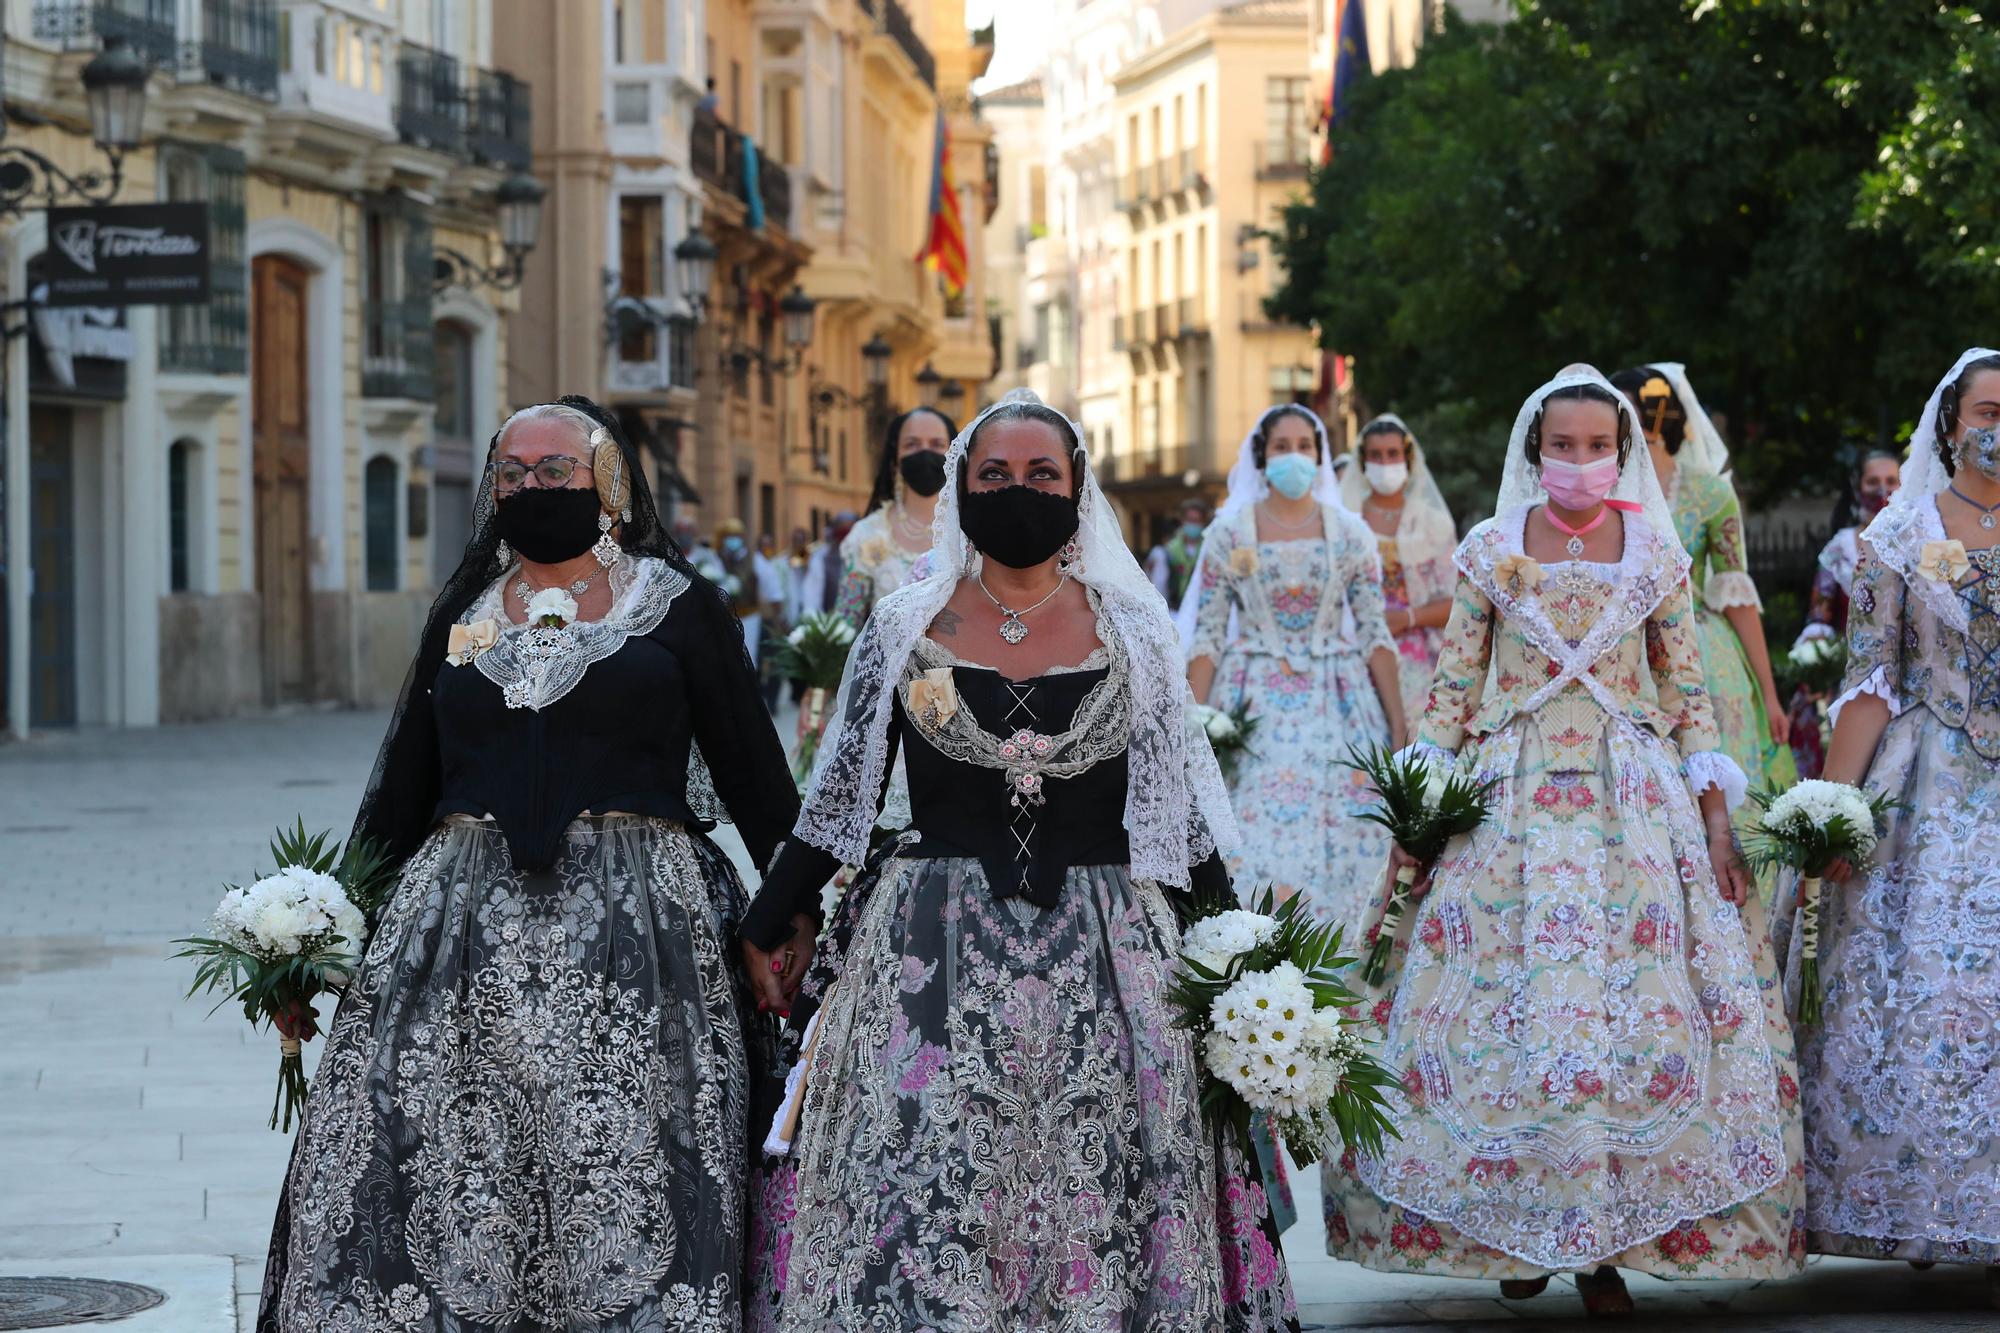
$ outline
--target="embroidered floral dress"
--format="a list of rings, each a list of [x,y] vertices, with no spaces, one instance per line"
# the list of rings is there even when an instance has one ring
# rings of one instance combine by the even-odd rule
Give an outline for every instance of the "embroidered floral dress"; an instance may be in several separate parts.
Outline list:
[[[1358,517],[1337,506],[1322,507],[1323,534],[1287,541],[1258,541],[1254,505],[1212,530],[1203,555],[1201,602],[1189,659],[1206,656],[1218,665],[1208,704],[1230,711],[1245,703],[1258,724],[1247,751],[1239,758],[1230,796],[1241,834],[1241,851],[1230,859],[1231,878],[1247,891],[1271,886],[1283,893],[1306,893],[1322,920],[1353,923],[1388,850],[1387,833],[1360,817],[1374,804],[1366,779],[1345,764],[1350,748],[1389,743],[1391,736],[1366,660],[1376,647],[1396,648],[1387,631],[1375,536]]]
[[[746,901],[732,864],[704,832],[718,791],[754,855],[769,855],[796,811],[796,795],[727,609],[661,560],[629,558],[612,572],[616,602],[603,620],[560,627],[507,626],[470,662],[443,665],[419,706],[433,709],[442,782],[433,831],[406,864],[328,1032],[278,1211],[258,1326],[260,1333],[515,1333],[525,1329],[729,1333],[740,1328],[752,1086],[772,1073],[773,1045],[743,977],[732,933]],[[508,575],[460,623],[498,621]],[[696,745],[717,758],[706,793]]]
[[[794,1157],[765,1167],[753,1248],[751,1331],[953,1330],[957,1333],[1081,1333],[1098,1330],[1272,1333],[1296,1327],[1291,1290],[1262,1184],[1239,1150],[1210,1136],[1197,1105],[1196,1056],[1166,999],[1180,937],[1175,911],[1160,885],[1130,877],[1124,827],[1130,699],[1124,658],[1113,646],[1075,668],[1015,682],[920,637],[897,695],[893,726],[912,778],[914,825],[842,901],[830,936],[843,956],[821,1000]],[[795,841],[778,857],[744,929],[753,938],[831,874],[834,857]]]
[[[1924,568],[1925,549],[1946,539],[1934,499],[1923,499],[1906,514],[1894,508],[1871,531],[1852,581],[1845,692],[1835,711],[1863,692],[1886,699],[1891,715],[1864,784],[1900,803],[1869,865],[1847,883],[1826,885],[1821,907],[1822,1022],[1804,1035],[1801,1057],[1808,1131],[1806,1167],[1812,1250],[1865,1257],[2000,1264],[2000,904],[2000,859],[1994,856],[1994,833],[2000,826],[2000,549],[1974,550],[1956,584]]]
[[[1377,537],[1386,612],[1406,612],[1435,600],[1412,591],[1438,587],[1438,598],[1449,595],[1451,571],[1449,550],[1429,561],[1406,564],[1400,543],[1395,538]],[[1420,713],[1428,695],[1443,637],[1441,628],[1414,626],[1395,636],[1399,676],[1406,717],[1414,718]]]
[[[1798,1272],[1804,1258],[1796,1074],[1770,950],[1755,902],[1741,911],[1720,897],[1691,787],[1743,785],[1722,755],[1703,685],[1682,558],[1635,514],[1625,515],[1625,551],[1618,564],[1536,564],[1522,553],[1525,506],[1479,525],[1458,550],[1461,579],[1418,743],[1454,755],[1464,770],[1497,780],[1487,823],[1446,849],[1432,887],[1400,930],[1387,986],[1368,997],[1384,1033],[1382,1060],[1404,1074],[1394,1118],[1402,1135],[1379,1157],[1326,1167],[1328,1252],[1386,1271],[1508,1279],[1610,1263],[1672,1277],[1780,1277]]]
[[[893,516],[901,511],[893,504],[886,504],[857,521],[841,545],[842,578],[835,610],[858,626],[867,618],[877,600],[905,584],[918,560],[929,550],[910,552],[895,540]]]
[[[1676,468],[1666,490],[1680,541],[1693,560],[1690,576],[1695,604],[1694,631],[1722,748],[1756,787],[1783,789],[1797,780],[1796,764],[1790,749],[1773,740],[1763,694],[1741,641],[1724,612],[1731,607],[1748,606],[1761,612],[1761,600],[1747,570],[1739,505],[1730,481],[1725,477]],[[1767,902],[1772,883],[1767,876]]]

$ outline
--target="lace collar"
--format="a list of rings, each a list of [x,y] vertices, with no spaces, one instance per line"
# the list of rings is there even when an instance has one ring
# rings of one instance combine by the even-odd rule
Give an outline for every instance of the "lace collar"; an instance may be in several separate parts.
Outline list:
[[[617,652],[630,636],[650,634],[661,623],[673,601],[691,585],[686,576],[655,557],[625,558],[609,572],[614,601],[604,618],[557,628],[509,623],[504,614],[505,587],[517,572],[512,568],[489,586],[485,594],[459,618],[462,625],[491,619],[501,627],[494,644],[471,660],[480,673],[500,687],[507,707],[541,710],[560,700],[580,682],[590,665]]]
[[[1878,559],[1901,578],[1908,589],[1926,604],[1940,622],[1964,636],[1970,628],[1967,607],[1954,586],[1926,577],[1920,570],[1924,544],[1947,539],[1935,494],[1910,505],[1889,505],[1868,527],[1861,538]]]
[[[1005,681],[1009,679],[995,667],[963,658],[941,643],[925,634],[919,648],[932,665],[948,665],[955,668],[995,672]],[[1087,672],[1107,667],[1110,662],[1109,648],[1101,644],[1081,662],[1070,665],[1054,665],[1039,673],[1034,679]]]

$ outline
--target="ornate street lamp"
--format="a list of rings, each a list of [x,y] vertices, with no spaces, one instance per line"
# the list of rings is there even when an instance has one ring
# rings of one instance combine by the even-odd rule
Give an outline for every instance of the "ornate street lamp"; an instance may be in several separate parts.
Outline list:
[[[680,295],[698,320],[706,309],[718,255],[716,247],[702,231],[694,230],[677,245],[673,252]]]
[[[784,344],[794,353],[801,353],[812,343],[816,302],[804,294],[801,287],[796,286],[778,304],[782,320]]]
[[[482,284],[497,291],[517,290],[523,282],[526,258],[539,242],[546,189],[538,180],[522,171],[504,180],[496,192],[499,234],[507,259],[502,267],[491,269],[452,247],[437,247],[434,262],[433,290],[440,292],[451,286],[474,287]]]
[[[959,405],[966,395],[966,389],[962,382],[956,379],[949,379],[944,382],[939,391],[939,398],[955,413]]]
[[[109,160],[109,172],[92,169],[73,175],[36,150],[4,143],[6,120],[0,113],[0,216],[20,216],[32,202],[44,207],[56,207],[69,198],[100,205],[112,202],[122,187],[122,157],[142,141],[149,71],[120,38],[105,38],[103,49],[81,70],[94,140]]]
[[[894,348],[878,334],[870,338],[860,349],[864,361],[867,381],[870,388],[878,391],[886,388]]]
[[[928,362],[915,378],[921,405],[928,408],[936,407],[938,400],[942,378],[935,370],[933,365]]]

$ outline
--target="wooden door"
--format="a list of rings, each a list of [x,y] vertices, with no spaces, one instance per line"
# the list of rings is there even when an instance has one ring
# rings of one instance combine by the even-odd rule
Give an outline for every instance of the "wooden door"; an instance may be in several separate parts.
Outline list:
[[[255,497],[256,585],[260,599],[264,697],[267,705],[311,699],[314,685],[311,654],[309,465],[310,431],[307,328],[309,272],[297,263],[280,257],[260,257],[254,261],[252,416]]]

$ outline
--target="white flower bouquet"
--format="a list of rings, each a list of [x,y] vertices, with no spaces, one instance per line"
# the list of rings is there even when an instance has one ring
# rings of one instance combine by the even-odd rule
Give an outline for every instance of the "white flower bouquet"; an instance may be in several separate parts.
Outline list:
[[[1819,912],[1823,876],[1829,866],[1840,859],[1858,864],[1872,852],[1885,827],[1887,815],[1898,803],[1848,784],[1814,779],[1800,781],[1784,792],[1760,791],[1750,794],[1761,813],[1745,844],[1749,863],[1758,870],[1778,865],[1797,870],[1801,875],[1799,928],[1801,939],[1800,992],[1796,1021],[1803,1026],[1818,1022],[1821,1010],[1818,958]]]
[[[1180,1026],[1193,1032],[1202,1067],[1202,1110],[1213,1122],[1233,1128],[1247,1143],[1252,1115],[1263,1113],[1300,1163],[1311,1164],[1332,1141],[1375,1154],[1394,1133],[1380,1089],[1396,1081],[1370,1054],[1346,1011],[1358,1000],[1337,975],[1355,960],[1341,955],[1341,932],[1335,926],[1314,924],[1302,896],[1276,906],[1268,889],[1250,911],[1242,910],[1225,894],[1197,900],[1183,937],[1180,967],[1169,994]]]
[[[211,935],[175,940],[185,947],[173,957],[200,960],[190,994],[224,991],[215,1007],[238,1000],[253,1026],[268,1018],[280,1035],[281,1064],[270,1127],[288,1131],[308,1092],[301,1059],[302,1042],[317,1034],[317,1016],[311,1005],[320,994],[344,987],[364,950],[367,921],[391,891],[397,878],[386,857],[363,839],[337,850],[326,832],[308,836],[300,820],[291,831],[279,830],[270,847],[277,869],[243,887],[229,886],[211,917]]]
[[[1207,738],[1226,780],[1234,784],[1240,759],[1251,752],[1250,742],[1260,721],[1249,713],[1247,700],[1231,709],[1219,709],[1203,704],[1193,705],[1193,720]]]
[[[802,792],[809,779],[825,727],[828,706],[841,681],[848,658],[857,637],[856,627],[846,616],[831,612],[807,613],[772,652],[771,668],[781,677],[801,681],[806,689],[801,701],[796,750],[792,770]]]
[[[1400,867],[1380,921],[1374,928],[1370,952],[1362,975],[1367,985],[1378,986],[1385,982],[1393,941],[1409,902],[1419,866],[1434,862],[1454,837],[1475,830],[1489,815],[1486,799],[1498,779],[1481,782],[1453,770],[1441,760],[1410,749],[1397,754],[1378,744],[1366,751],[1350,748],[1349,765],[1364,773],[1375,787],[1381,800],[1361,818],[1387,829],[1395,841],[1417,864]]]
[[[1788,698],[1801,688],[1817,698],[1825,698],[1838,691],[1846,669],[1847,655],[1845,640],[1837,635],[1827,635],[1798,641],[1776,666],[1781,697]]]
[[[536,591],[526,606],[526,620],[529,625],[559,628],[574,622],[578,613],[577,603],[567,591],[560,587],[549,587]]]

